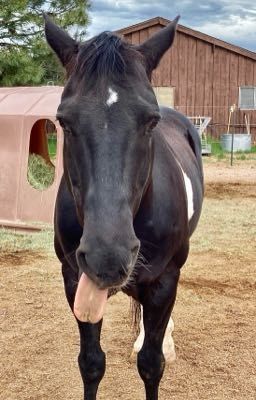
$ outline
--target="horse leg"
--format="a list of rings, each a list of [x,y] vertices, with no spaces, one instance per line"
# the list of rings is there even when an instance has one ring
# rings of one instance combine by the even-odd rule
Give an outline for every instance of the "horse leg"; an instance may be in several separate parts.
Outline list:
[[[175,361],[176,357],[174,341],[172,335],[174,328],[174,323],[172,319],[172,317],[170,317],[165,333],[163,343],[163,353],[165,358],[165,362],[169,364]],[[143,309],[141,305],[140,332],[134,344],[132,352],[130,359],[131,361],[135,361],[138,353],[141,349],[144,341],[145,335],[143,321]]]
[[[105,354],[102,350],[100,344],[100,336],[102,324],[102,321],[96,324],[82,323],[78,321],[79,330],[80,334],[80,353],[78,357],[78,360],[80,371],[84,386],[84,400],[96,400],[96,396],[99,384],[103,377],[105,372]]]
[[[137,362],[139,374],[144,382],[146,394],[146,400],[158,400],[158,388],[164,371],[165,363],[165,359],[163,353],[163,342],[166,329],[175,302],[178,280],[179,280],[180,270],[174,263],[170,263],[164,274],[152,285],[148,287],[143,287],[141,294],[141,302],[143,306],[143,319],[145,334],[144,342],[142,347],[138,354]]]
[[[100,336],[102,324],[102,320],[98,324],[83,323],[77,320],[80,336],[80,352],[78,358],[78,362],[80,371],[84,386],[84,400],[96,400],[96,396],[99,384],[103,377],[105,372],[105,354],[102,350],[100,344]],[[77,274],[72,270],[70,268],[68,264],[62,263],[62,272],[64,280],[65,290],[66,296],[72,312],[77,285]]]
[[[145,335],[143,321],[143,308],[144,307],[140,306],[140,319],[139,330],[139,334],[135,342],[134,343],[132,352],[130,357],[130,361],[135,361],[138,353],[141,349],[144,341]]]

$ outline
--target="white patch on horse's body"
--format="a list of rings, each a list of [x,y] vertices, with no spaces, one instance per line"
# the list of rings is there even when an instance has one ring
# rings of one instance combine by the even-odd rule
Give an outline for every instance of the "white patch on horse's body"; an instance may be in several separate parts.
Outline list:
[[[115,103],[117,103],[118,99],[118,93],[115,91],[114,91],[110,86],[108,90],[109,96],[109,98],[108,98],[106,103],[109,107]]]
[[[176,357],[174,341],[172,337],[172,333],[174,329],[174,323],[171,317],[170,317],[166,330],[163,342],[163,352],[165,357],[165,361],[168,363],[175,361]],[[145,334],[143,322],[143,311],[141,306],[140,333],[134,344],[133,348],[132,357],[137,354],[141,349],[143,345]]]
[[[186,191],[187,201],[187,206],[188,218],[190,221],[194,213],[193,193],[193,190],[191,181],[187,174],[184,171],[179,161],[176,159],[177,162],[181,170],[184,180],[185,187]]]
[[[183,170],[181,166],[181,170],[184,178],[185,186],[187,197],[187,206],[188,214],[188,218],[190,221],[194,213],[193,195],[193,191],[192,184],[190,179],[187,175]]]

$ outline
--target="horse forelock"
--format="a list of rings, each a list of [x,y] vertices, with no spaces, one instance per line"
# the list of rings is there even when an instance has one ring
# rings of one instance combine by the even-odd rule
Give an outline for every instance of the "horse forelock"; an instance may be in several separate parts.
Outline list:
[[[116,78],[136,68],[136,60],[140,59],[140,54],[133,45],[123,41],[121,38],[110,32],[104,32],[81,45],[77,57],[75,72],[80,78],[112,78]]]

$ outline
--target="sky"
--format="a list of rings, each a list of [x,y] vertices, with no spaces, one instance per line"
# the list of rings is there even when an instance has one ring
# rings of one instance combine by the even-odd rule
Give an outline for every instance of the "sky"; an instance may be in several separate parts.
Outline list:
[[[236,45],[246,48],[252,51],[256,51],[256,0],[208,0],[210,1],[181,0],[91,0],[91,4],[90,15],[91,23],[88,29],[88,35],[93,36],[105,30],[117,30],[157,16],[172,19],[177,15],[181,15],[180,24],[202,32]]]

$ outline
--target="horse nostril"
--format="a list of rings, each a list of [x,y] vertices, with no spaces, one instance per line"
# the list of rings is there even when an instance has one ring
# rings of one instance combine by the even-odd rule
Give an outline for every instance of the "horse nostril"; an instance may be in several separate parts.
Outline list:
[[[77,250],[76,252],[76,256],[78,260],[82,260],[80,259],[84,258],[84,252],[80,250]]]
[[[82,250],[80,250],[78,249],[76,253],[76,257],[78,265],[83,268],[84,266],[85,268],[86,262],[86,252]]]

